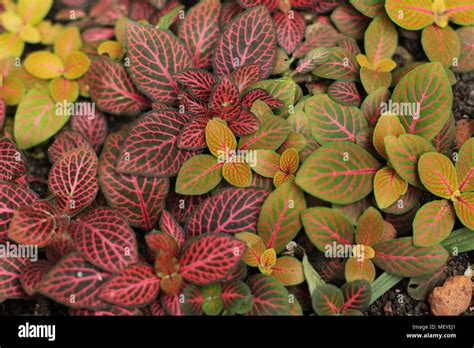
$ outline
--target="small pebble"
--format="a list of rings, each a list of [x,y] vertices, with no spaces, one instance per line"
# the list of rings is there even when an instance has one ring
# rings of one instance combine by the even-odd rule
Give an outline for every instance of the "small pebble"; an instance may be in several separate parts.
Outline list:
[[[471,302],[472,296],[472,283],[470,278],[463,276],[454,276],[447,279],[442,287],[436,287],[431,293],[429,298],[432,314],[436,316],[458,316],[467,310]]]

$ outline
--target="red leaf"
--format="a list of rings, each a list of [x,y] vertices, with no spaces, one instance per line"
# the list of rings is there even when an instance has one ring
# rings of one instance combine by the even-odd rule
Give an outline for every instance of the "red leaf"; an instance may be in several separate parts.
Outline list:
[[[161,216],[159,226],[160,224],[160,230],[169,234],[175,239],[181,247],[184,243],[184,231],[182,227],[178,223],[175,219],[172,214],[165,210],[163,210]]]
[[[61,259],[47,274],[43,282],[39,287],[38,292],[64,305],[74,308],[80,308],[84,307],[92,309],[100,309],[108,306],[98,296],[101,287],[104,281],[111,276],[109,273],[100,270],[88,262],[77,253],[73,252]]]
[[[0,137],[0,181],[12,182],[17,180],[23,177],[27,173],[26,161],[23,155],[15,144],[9,139],[5,137]],[[1,123],[0,125],[0,132],[1,130]]]
[[[217,233],[221,232],[228,233],[236,233],[244,231],[251,232],[256,232],[259,212],[268,194],[265,190],[253,188],[228,188],[220,191],[206,200],[193,212],[188,221],[186,227],[186,232],[187,236],[197,236],[206,233]]]
[[[305,9],[314,6],[316,0],[290,0],[290,1],[292,8]]]
[[[107,121],[103,113],[96,111],[93,117],[86,117],[85,115],[81,117],[73,117],[70,122],[71,129],[79,133],[86,138],[97,153],[102,146],[108,134],[108,130]]]
[[[181,92],[178,98],[180,102],[179,108],[182,109],[184,106],[184,112],[189,113],[197,117],[204,117],[211,118],[211,113],[208,107],[207,102],[202,101],[198,98],[187,92]]]
[[[14,257],[8,256],[10,257],[0,257],[0,303],[8,299],[19,298],[25,298],[28,296],[23,289],[20,280],[21,273],[23,268],[28,261],[27,258]]]
[[[8,228],[14,213],[19,207],[24,205],[28,206],[39,199],[39,196],[33,191],[27,188],[12,183],[0,182],[0,241],[6,238],[8,232]]]
[[[257,64],[261,66],[262,72],[262,78],[266,78],[270,73],[273,65],[275,54],[276,36],[274,26],[268,10],[265,6],[258,6],[242,13],[226,26],[216,46],[213,65],[215,73],[219,76],[228,75],[238,66],[242,66],[248,64]]]
[[[69,227],[69,217],[65,216],[66,217],[61,217],[57,218],[59,225],[58,230],[53,239],[46,249],[46,255],[48,260],[52,262],[58,262],[61,258],[65,256],[74,250],[74,246],[72,241],[67,231]]]
[[[184,223],[189,217],[197,208],[197,207],[209,197],[207,194],[195,196],[190,196],[182,195],[177,193],[172,190],[168,195],[167,204],[167,208],[171,213],[178,223]]]
[[[186,314],[183,311],[183,305],[180,300],[181,295],[179,294],[167,295],[169,294],[163,294],[161,298],[162,303],[164,309],[168,315],[175,316],[182,316]]]
[[[56,206],[61,212],[71,216],[77,213],[94,201],[98,191],[98,160],[94,151],[88,146],[83,146],[69,152],[60,158],[52,167],[50,172],[48,181],[51,192],[55,195],[55,202]]]
[[[129,71],[131,77],[140,90],[153,100],[168,104],[174,103],[177,99],[178,87],[177,83],[173,80],[172,76],[181,71],[192,66],[192,62],[185,48],[178,38],[177,39],[171,31],[164,29],[157,29],[148,25],[142,25],[131,22],[127,22],[125,32],[126,40],[127,58],[129,58]]]
[[[240,95],[237,86],[233,83],[229,77],[223,76],[213,89],[210,101],[210,108],[214,116],[219,117],[225,120],[229,120],[235,117],[239,114],[241,109],[240,102]]]
[[[175,239],[169,233],[162,231],[154,231],[145,235],[146,242],[152,253],[156,255],[159,251],[163,251],[177,258],[180,250],[180,247]]]
[[[31,204],[22,206],[16,210],[13,216],[8,233],[9,238],[17,243],[24,244],[35,245],[39,247],[44,247],[48,245],[54,237],[59,228],[59,221],[55,220],[58,213],[50,201],[39,201]]]
[[[73,308],[69,310],[68,314],[71,316],[142,316],[143,312],[137,308],[132,308],[130,309],[118,306],[110,306],[112,307],[97,310],[93,310],[85,308],[79,308],[77,309]]]
[[[204,285],[224,279],[236,266],[245,251],[246,245],[245,243],[229,235],[219,234],[209,234],[198,237],[187,242],[182,252],[179,263],[180,267],[179,273],[187,280],[198,285]]]
[[[34,295],[48,272],[55,264],[45,260],[36,260],[35,262],[28,260],[22,267],[20,278],[21,284],[25,292],[29,295]]]
[[[144,306],[153,301],[156,297],[160,288],[160,279],[155,275],[153,267],[146,264],[135,264],[121,271],[110,279],[100,290],[100,298],[109,303],[130,308]]]
[[[202,315],[203,311],[202,308],[202,304],[204,300],[201,291],[199,287],[191,284],[183,290],[183,294],[186,300],[183,305],[183,310],[185,314],[191,316]]]
[[[273,14],[273,19],[275,23],[278,43],[288,54],[292,54],[296,47],[302,40],[304,36],[305,30],[305,21],[302,15],[295,11],[290,11],[287,13],[285,13],[278,11]]]
[[[200,116],[191,119],[182,129],[179,135],[178,142],[178,147],[181,149],[192,150],[196,150],[203,149],[207,146],[205,136],[205,129],[208,121],[211,118]]]
[[[314,11],[317,13],[327,13],[329,12],[341,4],[345,2],[345,0],[319,0],[314,6]]]
[[[331,19],[334,23],[337,28],[344,34],[348,36],[357,40],[363,38],[365,30],[370,22],[370,18],[366,17],[356,10],[352,5],[348,4],[343,4],[333,11],[331,15]]]
[[[110,206],[118,210],[129,221],[131,225],[147,231],[152,230],[158,221],[160,213],[164,207],[164,201],[167,195],[169,188],[169,180],[166,178],[156,178],[118,173],[115,169],[115,165],[117,161],[121,145],[125,137],[124,133],[113,133],[108,138],[104,147],[99,163],[99,180],[103,194],[104,194]]]
[[[0,98],[0,130],[2,129],[5,121],[6,115],[6,108],[4,99],[1,96]]]
[[[58,135],[53,143],[48,150],[48,154],[49,158],[52,163],[56,162],[61,156],[74,149],[78,148],[82,146],[89,146],[88,142],[82,135],[77,132],[71,131],[64,131]]]
[[[180,150],[177,145],[177,141],[180,130],[189,119],[189,117],[173,110],[161,109],[163,110],[153,110],[147,113],[130,131],[122,146],[119,159],[116,168],[120,172],[139,175],[168,177],[176,175],[184,162],[198,153],[197,151]]]
[[[228,23],[240,13],[244,10],[243,9],[239,4],[237,1],[229,1],[222,4],[221,8],[220,21],[221,27]]]
[[[261,76],[261,67],[257,64],[246,64],[248,65],[241,66],[237,68],[232,72],[231,77],[238,88],[240,93],[244,91],[260,80]]]
[[[182,24],[179,29],[179,36],[184,42],[190,53],[194,65],[198,68],[208,68],[212,66],[212,53],[220,31],[219,26],[220,0],[206,0],[199,2],[188,11]]]
[[[104,56],[100,56],[93,59],[88,71],[85,76],[86,82],[89,86],[90,95],[92,100],[97,104],[98,108],[105,112],[116,115],[135,115],[139,113],[150,106],[149,101],[141,94],[140,94],[131,81],[122,64],[115,62]]]
[[[256,116],[251,112],[246,109],[242,109],[238,117],[237,117],[228,123],[230,129],[234,135],[238,136],[249,135],[255,133],[259,129],[260,123]]]
[[[266,90],[259,88],[255,88],[245,94],[242,98],[242,106],[250,109],[256,100],[260,100],[272,108],[280,108],[285,107],[283,103],[277,99],[270,96],[270,95]]]
[[[98,207],[79,216],[71,224],[69,230],[70,235],[78,252],[88,261],[100,268],[112,273],[121,270],[138,261],[137,243],[134,231],[130,228],[126,220],[116,211],[107,207]]]
[[[267,10],[271,11],[277,8],[279,3],[279,0],[238,0],[241,6],[245,7],[246,8],[251,8],[260,5],[264,5],[269,9]]]
[[[212,90],[212,87],[216,81],[213,75],[209,72],[205,70],[201,69],[187,69],[175,75],[174,74],[174,79],[178,82],[186,87],[188,92],[204,101],[208,101],[210,98]]]

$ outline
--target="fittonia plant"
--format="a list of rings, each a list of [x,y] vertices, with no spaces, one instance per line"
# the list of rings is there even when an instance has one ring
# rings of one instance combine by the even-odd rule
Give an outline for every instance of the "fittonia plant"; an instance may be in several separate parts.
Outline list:
[[[68,307],[71,315],[303,315],[362,315],[373,301],[403,278],[409,278],[408,295],[424,301],[447,268],[448,256],[474,250],[473,151],[472,128],[464,129],[453,112],[453,87],[460,74],[473,71],[474,6],[467,1],[352,0],[347,2],[322,0],[198,1],[190,7],[176,0],[151,1],[83,2],[70,9],[62,0],[50,12],[51,2],[17,0],[0,8],[2,23],[0,65],[0,237],[2,244],[35,245],[43,251],[37,263],[25,257],[0,257],[0,301],[46,297]],[[419,43],[412,34],[412,46],[405,44],[406,30],[422,30]],[[326,258],[329,272],[316,273],[319,260]],[[81,15],[73,20],[57,9]]]

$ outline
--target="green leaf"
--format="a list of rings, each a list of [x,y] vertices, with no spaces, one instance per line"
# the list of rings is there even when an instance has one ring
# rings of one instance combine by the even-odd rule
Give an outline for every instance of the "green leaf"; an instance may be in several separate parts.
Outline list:
[[[429,140],[435,137],[442,129],[450,117],[453,97],[450,82],[443,67],[439,62],[429,63],[417,67],[405,75],[397,84],[392,95],[392,105],[398,105],[400,120],[408,133],[422,136]]]
[[[381,210],[385,213],[397,215],[403,214],[411,210],[419,203],[421,195],[421,191],[414,187],[408,184],[407,192],[398,199],[390,206],[386,208]]]
[[[418,277],[414,277],[410,279],[407,288],[408,295],[418,301],[425,301],[434,288],[442,283],[446,278],[446,266],[441,268],[437,271],[433,273],[426,276]]]
[[[368,95],[362,103],[361,109],[370,127],[374,127],[378,119],[381,114],[380,110],[382,106],[386,104],[390,97],[391,93],[387,88],[379,88]]]
[[[457,66],[452,66],[452,70],[456,72],[466,73],[474,70],[474,59],[472,59],[474,52],[474,26],[469,26],[467,27],[462,27],[456,30],[457,35],[460,39],[461,44],[461,48]]]
[[[459,189],[461,192],[474,191],[474,138],[471,138],[464,143],[459,151],[458,161],[456,163],[456,169],[459,185]]]
[[[321,277],[311,264],[306,254],[305,254],[302,261],[304,274],[308,287],[309,293],[312,294],[314,293],[315,289],[325,284],[324,280]]]
[[[467,228],[463,228],[453,231],[443,242],[442,240],[441,244],[448,252],[454,256],[456,256],[460,253],[462,253],[474,250],[474,233]]]
[[[341,290],[335,286],[331,284],[326,284],[319,287],[313,292],[312,297],[312,305],[315,312],[320,316],[339,315],[341,310],[344,303],[344,296]]]
[[[366,16],[372,18],[374,18],[383,13],[384,13],[384,0],[350,0],[350,3],[360,12]]]
[[[359,218],[365,210],[371,206],[371,199],[367,197],[363,199],[346,205],[332,204],[332,209],[339,212],[354,226],[356,225]]]
[[[368,127],[367,123],[361,111],[357,107],[351,106],[344,106],[333,101],[327,94],[315,96],[307,99],[305,103],[305,110],[310,122],[312,134],[319,144],[325,144],[334,141],[341,141],[345,140],[355,142],[357,133],[363,129]]]
[[[304,191],[316,197],[332,203],[341,204],[349,204],[364,198],[372,191],[372,181],[377,171],[381,165],[368,152],[358,145],[348,142],[333,142],[322,146],[315,151],[312,155],[308,157],[299,170],[296,177],[296,184],[301,187]]]
[[[351,310],[364,311],[369,305],[372,294],[371,286],[368,281],[364,280],[355,280],[357,281],[349,282],[342,286],[341,290],[344,295],[345,302],[342,308],[342,314],[345,314],[345,312]]]
[[[381,88],[389,88],[391,84],[392,80],[392,76],[390,72],[372,70],[366,67],[361,67],[360,72],[360,76],[361,82],[364,88],[368,94],[370,94]]]
[[[429,60],[433,62],[437,61],[441,63],[444,67],[449,68],[455,61],[459,59],[461,51],[461,42],[456,32],[449,26],[442,28],[434,24],[426,28],[422,31],[421,42],[424,50]]]
[[[463,225],[472,230],[474,230],[474,192],[464,192],[453,201],[456,214]]]
[[[370,304],[374,303],[380,297],[403,279],[403,277],[399,277],[385,272],[377,278],[371,285],[372,289],[372,294]]]
[[[397,276],[408,277],[414,277],[426,275],[436,271],[445,264],[449,256],[446,250],[439,245],[428,247],[418,247],[414,246],[411,237],[404,237],[374,244],[375,256],[372,260],[378,267],[387,272]]]
[[[273,247],[277,253],[283,250],[288,243],[295,237],[301,228],[300,214],[306,207],[306,203],[303,192],[295,185],[292,180],[281,185],[266,198],[261,210],[258,222],[258,233],[268,249]]]
[[[355,235],[356,243],[361,244],[367,246],[371,246],[378,242],[381,238],[384,232],[384,221],[382,216],[374,207],[369,207],[361,216],[358,221]]]
[[[365,38],[364,45],[367,58],[374,68],[376,67],[380,60],[392,57],[397,47],[398,35],[396,30],[392,23],[385,14],[381,14],[372,21],[365,32]],[[389,86],[383,86],[388,88]]]
[[[175,22],[180,11],[184,9],[184,6],[176,6],[167,13],[161,17],[160,18],[156,26],[156,28],[169,29],[171,25]]]
[[[452,205],[446,200],[437,200],[424,204],[418,211],[413,222],[413,242],[415,246],[426,247],[437,244],[446,239],[454,227],[455,219],[455,212]]]
[[[289,298],[289,294],[285,287],[271,276],[259,274],[249,277],[248,284],[253,296],[253,306],[251,310],[246,313],[246,315],[253,316],[284,315],[288,315],[290,309]]]
[[[392,166],[400,177],[401,177],[410,184],[417,187],[423,187],[419,179],[418,170],[418,162],[421,155],[427,152],[433,152],[435,151],[433,147],[427,140],[422,137],[410,134],[404,134],[397,137],[393,136],[389,136],[384,139],[385,146],[388,158]]]
[[[359,74],[359,66],[353,53],[350,52],[340,47],[335,47],[330,49],[329,55],[326,61],[315,69],[313,73],[319,77],[330,79],[348,81],[357,81]]]
[[[401,27],[410,30],[419,30],[433,23],[432,0],[387,0],[385,6],[387,13],[393,22],[394,22]]]
[[[453,147],[455,135],[455,119],[452,113],[448,121],[440,132],[430,141],[433,146],[437,152],[447,155],[451,155],[451,148]]]
[[[335,252],[338,250],[333,250],[334,246],[343,245],[352,245],[354,241],[354,229],[348,220],[340,213],[332,209],[323,207],[312,207],[303,211],[301,215],[302,222],[307,236],[317,249],[323,252]]]
[[[459,193],[457,176],[455,168],[453,164],[449,158],[435,152],[427,152],[420,156],[418,163],[418,169],[421,181],[424,187],[429,190],[433,194],[446,199],[451,199]]]
[[[222,181],[222,163],[219,163],[215,157],[210,155],[198,155],[193,157],[183,164],[178,174],[176,184],[176,192],[185,195],[200,195],[208,192],[217,186]]]
[[[274,151],[270,150],[266,150],[260,149],[262,150],[256,150],[256,156],[257,160],[255,164],[252,168],[256,173],[268,178],[272,178],[275,174],[280,168],[279,163],[280,159],[280,155]]]
[[[287,121],[280,117],[263,115],[260,120],[261,125],[258,131],[251,135],[244,136],[240,138],[238,149],[243,150],[256,150],[260,149],[271,150],[276,150],[281,146],[288,136],[291,131],[291,127]]]
[[[47,90],[31,89],[23,98],[18,106],[15,116],[14,123],[14,134],[15,140],[20,149],[28,149],[40,144],[49,139],[59,131],[69,120],[68,110],[64,110],[65,114],[57,113],[62,110],[62,103],[59,111],[55,103],[49,95]]]
[[[374,194],[377,205],[380,209],[384,209],[390,206],[394,203],[403,195],[407,192],[408,186],[407,182],[399,176],[397,174],[393,169],[388,167],[384,167],[377,172],[374,178]]]
[[[304,279],[303,265],[299,260],[294,257],[288,256],[282,256],[276,260],[275,264],[272,268],[272,276],[278,281],[282,284],[286,286],[291,286],[300,284],[304,282],[305,278]]]
[[[291,114],[296,98],[297,85],[292,79],[287,77],[277,79],[265,80],[259,81],[251,86],[247,91],[259,88],[263,89],[269,93],[271,97],[277,99],[283,103],[286,106],[280,109],[276,113],[286,117]]]

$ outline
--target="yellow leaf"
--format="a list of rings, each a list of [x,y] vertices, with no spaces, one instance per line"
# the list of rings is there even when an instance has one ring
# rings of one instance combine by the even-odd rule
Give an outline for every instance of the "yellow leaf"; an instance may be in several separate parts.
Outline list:
[[[64,65],[60,58],[56,55],[50,52],[46,51],[36,51],[29,55],[26,59],[24,63],[25,69],[31,74],[35,77],[42,79],[51,79],[59,77],[63,74],[64,70]]]
[[[271,248],[266,250],[262,253],[262,254],[260,258],[260,263],[258,267],[262,274],[266,274],[268,275],[272,273],[272,268],[276,263],[276,254],[275,249]]]
[[[0,59],[4,59],[10,57],[20,57],[23,52],[25,44],[23,40],[21,40],[18,33],[2,33],[0,36],[0,47],[2,48],[0,51]]]
[[[2,13],[1,17],[1,21],[2,25],[8,32],[15,33],[20,32],[24,24],[22,18],[15,13],[13,12],[7,12],[9,11]]]
[[[236,139],[234,135],[230,129],[224,124],[222,120],[213,119],[207,122],[205,132],[206,142],[211,153],[221,161],[226,163],[228,160],[228,156],[236,149],[237,145]]]
[[[84,53],[79,51],[75,51],[68,55],[65,62],[65,68],[64,77],[71,80],[76,79],[83,76],[87,71],[91,63],[89,57]]]
[[[369,62],[368,57],[362,54],[358,54],[356,57],[356,59],[358,63],[361,67],[365,67],[371,69],[373,68],[373,64]]]
[[[275,187],[277,187],[288,181],[292,180],[296,177],[295,176],[294,174],[288,174],[279,170],[275,173],[273,180]]]
[[[394,203],[403,195],[407,192],[408,186],[407,182],[396,173],[392,168],[385,167],[379,170],[378,170],[374,178],[374,194],[377,205],[380,209],[384,209],[390,206]]]
[[[79,50],[82,46],[82,41],[80,33],[79,28],[74,26],[72,26],[63,30],[59,35],[56,40],[54,44],[54,52],[60,57],[62,61],[65,61],[68,55],[73,52]]]
[[[59,24],[55,24],[53,25],[50,20],[47,20],[43,21],[36,27],[39,31],[41,35],[41,44],[46,45],[52,45],[55,41],[58,36],[63,29],[61,25]]]
[[[117,40],[118,41],[122,43],[124,42],[125,32],[125,25],[127,18],[125,17],[121,17],[116,21],[114,29],[114,33]]]
[[[387,58],[382,58],[384,59],[379,60],[376,66],[375,65],[375,70],[381,72],[390,72],[394,69],[396,68],[396,62],[391,59]]]
[[[434,0],[432,5],[433,17],[435,24],[442,28],[446,27],[448,24],[448,19],[449,21],[448,15],[444,12],[446,11],[445,0]]]
[[[54,79],[50,81],[49,88],[51,96],[54,100],[59,103],[63,103],[64,101],[68,102],[72,102],[76,101],[79,95],[79,84],[75,81],[65,79],[65,78],[60,77]]]
[[[266,249],[264,244],[260,237],[254,233],[246,232],[236,233],[236,238],[245,242],[247,246],[243,256],[243,261],[248,265],[252,267],[256,267],[259,265],[261,256]]]
[[[80,96],[87,98],[90,96],[89,90],[89,86],[86,82],[85,78],[83,76],[81,79],[80,77],[77,81],[79,85],[79,92]]]
[[[405,130],[400,122],[398,117],[394,114],[388,113],[384,113],[379,119],[373,133],[373,144],[378,153],[385,158],[389,158],[386,151],[384,139],[388,136],[394,136],[398,137],[400,135],[405,134]]]
[[[13,78],[20,80],[23,84],[26,90],[29,90],[39,85],[45,84],[46,82],[35,77],[30,74],[24,69],[23,65],[14,69],[13,69],[10,76]],[[45,86],[40,86],[41,89]]]
[[[20,33],[20,38],[24,41],[28,43],[35,44],[40,42],[41,40],[41,35],[38,29],[33,26],[29,25],[25,25],[22,29]]]
[[[238,163],[234,162],[232,163],[225,163],[222,167],[222,175],[226,180],[228,182],[234,186],[241,187],[246,187],[250,186],[252,179],[252,173],[250,167],[247,163]]]
[[[25,92],[24,84],[20,80],[9,78],[3,81],[3,85],[0,89],[0,96],[5,100],[5,104],[9,106],[18,105],[21,100]]]
[[[295,174],[299,166],[299,157],[298,152],[297,150],[293,148],[289,148],[283,152],[280,158],[280,170],[288,174]]]
[[[117,41],[109,40],[110,41],[105,41],[100,44],[97,50],[99,55],[107,54],[107,55],[113,59],[117,60],[121,58],[123,56],[124,52],[123,44],[122,43]]]
[[[277,259],[275,264],[272,268],[272,276],[282,284],[286,286],[291,286],[296,285],[302,283],[305,279],[304,275],[303,266],[300,261],[293,257],[288,256],[284,256]]]
[[[52,4],[53,4],[53,0],[18,0],[18,12],[20,16],[23,20],[25,24],[36,25],[40,23],[46,16],[51,8]]]

